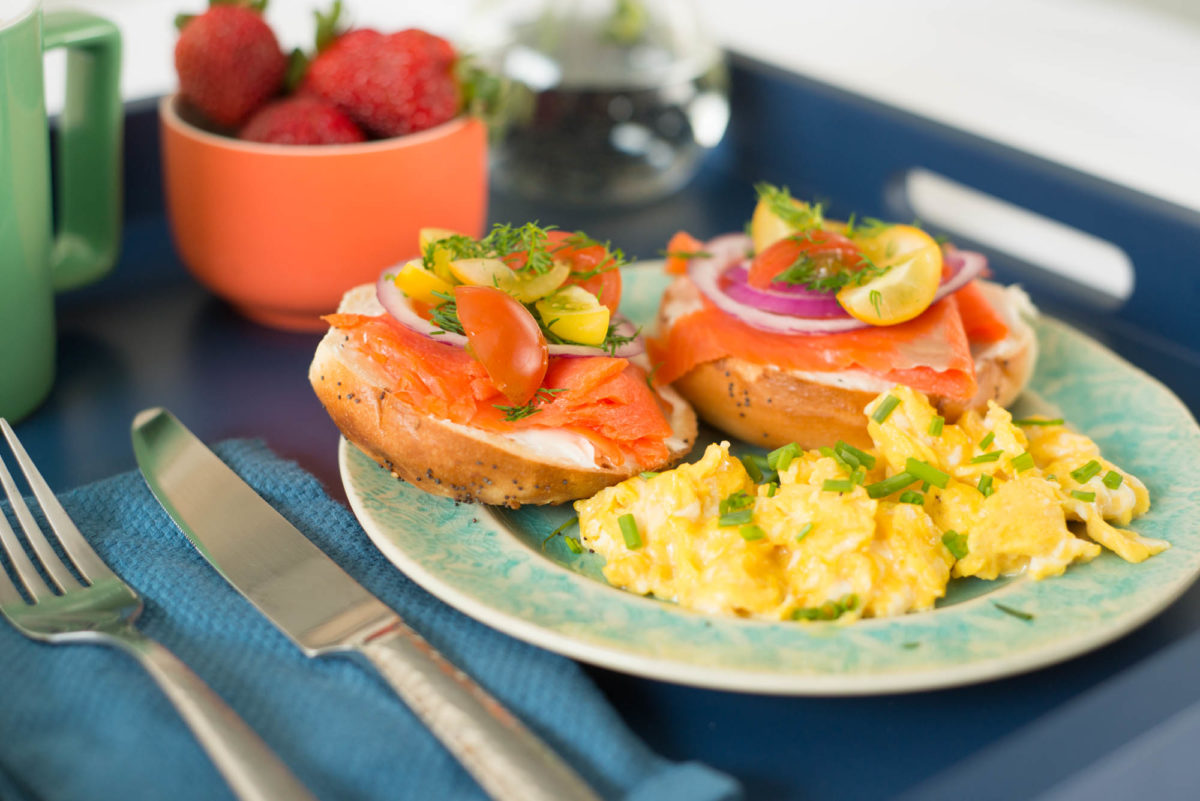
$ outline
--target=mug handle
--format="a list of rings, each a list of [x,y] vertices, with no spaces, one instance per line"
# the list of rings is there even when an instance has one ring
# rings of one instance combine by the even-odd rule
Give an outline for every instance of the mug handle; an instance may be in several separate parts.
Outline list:
[[[81,286],[106,274],[117,258],[121,217],[120,160],[123,114],[119,83],[121,50],[120,32],[110,21],[74,10],[46,13],[43,18],[43,49],[68,48],[66,103],[59,118],[55,189],[57,230],[50,260],[55,291]]]

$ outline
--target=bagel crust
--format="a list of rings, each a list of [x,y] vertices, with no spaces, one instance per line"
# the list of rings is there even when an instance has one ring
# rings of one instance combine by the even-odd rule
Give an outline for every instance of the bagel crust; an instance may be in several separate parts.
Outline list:
[[[308,374],[313,389],[343,436],[395,476],[431,493],[460,501],[510,506],[559,503],[593,495],[601,489],[644,471],[667,468],[687,454],[696,438],[696,417],[690,406],[670,389],[661,394],[670,407],[674,437],[668,441],[670,456],[661,464],[628,463],[614,468],[586,467],[564,457],[541,452],[515,439],[419,413],[389,390],[382,370],[359,354],[346,335],[332,328],[319,345]],[[364,302],[367,292],[362,287],[350,291],[338,311],[377,314],[382,310]],[[369,288],[370,301],[374,302],[373,286]]]
[[[771,449],[793,442],[806,449],[833,446],[839,439],[860,448],[871,447],[864,407],[888,386],[882,378],[876,387],[865,387],[861,376],[848,380],[840,374],[830,374],[828,381],[814,381],[811,374],[801,374],[732,357],[699,364],[671,385],[692,404],[700,418],[714,427],[752,444]],[[932,395],[929,400],[950,423],[968,409],[984,411],[990,399],[1005,407],[1014,401],[1031,377],[1037,354],[1035,334],[1023,319],[1022,296],[1010,298],[1003,287],[982,285],[994,307],[1004,316],[1011,332],[1008,340],[975,354],[977,392],[968,402]],[[667,289],[659,318],[660,337],[674,321],[667,311],[672,303],[686,312],[696,288],[687,280],[678,280]]]

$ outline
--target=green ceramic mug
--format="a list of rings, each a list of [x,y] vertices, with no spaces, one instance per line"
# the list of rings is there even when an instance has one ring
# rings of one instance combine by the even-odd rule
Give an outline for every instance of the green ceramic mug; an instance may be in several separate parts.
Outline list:
[[[33,410],[47,394],[53,382],[55,358],[54,292],[91,282],[107,272],[115,260],[119,238],[120,212],[119,159],[122,119],[119,85],[120,41],[118,30],[106,20],[76,12],[43,13],[37,0],[0,0],[0,416],[16,420]],[[60,47],[68,49],[66,104],[59,119],[53,193],[43,83],[43,52]]]

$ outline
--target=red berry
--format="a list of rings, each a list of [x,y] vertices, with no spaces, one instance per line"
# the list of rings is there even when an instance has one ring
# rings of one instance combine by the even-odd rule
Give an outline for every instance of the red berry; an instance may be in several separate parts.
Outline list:
[[[461,99],[458,83],[453,73],[455,54],[453,48],[446,40],[423,31],[410,29],[387,35],[368,29],[358,29],[342,35],[316,57],[308,69],[302,90],[336,104],[369,133],[378,137],[392,137],[426,129],[450,120],[458,113]]]
[[[175,62],[182,96],[215,124],[230,127],[239,125],[261,104],[280,90],[287,67],[287,59],[270,27],[256,11],[242,5],[218,4],[185,23],[175,48]]]
[[[269,103],[254,114],[239,133],[239,138],[251,141],[280,144],[308,145],[350,143],[365,141],[366,137],[353,120],[335,106],[319,98],[308,96],[298,96]]]

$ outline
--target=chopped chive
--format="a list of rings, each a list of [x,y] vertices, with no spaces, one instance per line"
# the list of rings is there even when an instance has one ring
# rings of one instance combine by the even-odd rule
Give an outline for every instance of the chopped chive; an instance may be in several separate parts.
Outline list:
[[[564,541],[571,552],[575,554],[579,554],[583,552],[583,548],[579,541],[573,537],[563,537]]]
[[[994,493],[993,482],[993,476],[986,474],[980,475],[980,478],[977,487],[978,491],[985,497],[987,497]]]
[[[718,511],[720,515],[722,515],[752,506],[754,502],[754,497],[742,490],[738,490],[720,501]]]
[[[1034,460],[1032,454],[1027,451],[1010,460],[1012,467],[1018,472],[1023,472],[1034,467]]]
[[[851,474],[850,479],[853,484],[861,485],[865,479],[866,474],[864,468],[860,467],[856,467]]]
[[[949,475],[927,463],[908,456],[905,470],[918,478],[932,485],[943,489],[947,487],[949,479]]]
[[[924,493],[928,491],[931,485],[928,481],[923,481],[921,486],[920,491]]]
[[[1100,472],[1102,468],[1099,462],[1093,459],[1075,470],[1071,471],[1071,476],[1079,483],[1085,483]]]
[[[872,469],[875,465],[876,461],[876,457],[849,444],[840,440],[834,445],[834,450],[842,456],[844,460],[853,464],[860,465],[868,469]]]
[[[859,606],[859,597],[854,593],[850,593],[839,599],[839,604],[847,611],[853,611]]]
[[[901,644],[901,647],[907,650],[913,650],[919,647],[921,643],[914,641],[908,641]]]
[[[779,487],[778,483],[774,482],[770,482],[766,484],[767,489],[766,493],[767,497],[773,497],[777,492]]]
[[[804,540],[806,536],[810,533],[813,528],[813,522],[808,522],[800,529],[795,538],[797,542]]]
[[[978,446],[980,450],[986,450],[993,443],[995,436],[995,432],[989,432],[980,442]]]
[[[835,449],[827,446],[824,446],[819,449],[819,453],[825,457],[834,459],[840,467],[849,471],[854,468]]]
[[[798,608],[793,611],[792,616],[793,620],[818,620],[820,613],[818,608]]]
[[[1034,615],[1026,612],[1021,611],[997,602],[993,601],[994,606],[1001,611],[1012,616],[1025,621],[1030,621],[1034,619]]]
[[[1111,470],[1110,469],[1102,479],[1103,484],[1110,489],[1115,490],[1119,488],[1123,481],[1123,476],[1115,471]]]
[[[946,530],[942,536],[942,542],[956,559],[961,559],[967,556],[969,552],[967,537],[953,530]]]
[[[641,547],[643,543],[634,516],[628,513],[621,515],[618,519],[618,523],[626,545],[630,550],[635,550]]]
[[[721,515],[718,519],[718,527],[730,527],[737,526],[749,523],[753,518],[753,508],[743,508],[738,510],[729,512]]]
[[[900,402],[895,396],[888,394],[880,403],[871,416],[874,421],[880,424],[884,423]]]
[[[837,619],[844,610],[840,606],[836,601],[829,600],[823,603],[819,608],[819,618],[823,620],[832,620]]]
[[[855,486],[854,482],[848,479],[826,479],[822,487],[823,491],[840,493],[849,492],[853,490]]]
[[[936,415],[932,417],[929,425],[928,432],[931,436],[942,436],[945,421],[943,416]]]
[[[1070,495],[1076,499],[1085,502],[1094,502],[1096,497],[1095,492],[1075,490],[1071,490]]]
[[[1034,418],[1017,419],[1012,421],[1014,425],[1023,426],[1052,426],[1065,424],[1063,418],[1046,419]]]
[[[565,521],[552,531],[548,538],[548,539],[560,534],[565,530],[571,526],[577,524],[579,520],[578,516],[572,516]]]
[[[866,486],[867,493],[870,498],[877,499],[895,493],[908,487],[918,480],[917,476],[905,471],[878,482]]]
[[[746,454],[741,457],[744,466],[751,479],[756,483],[761,483],[763,479],[763,474],[758,464],[751,454]]]
[[[799,447],[794,441],[772,451],[767,454],[767,463],[770,468],[779,472],[786,470],[799,453]]]
[[[744,541],[753,541],[762,539],[766,536],[764,530],[760,527],[754,524],[748,524],[740,527],[739,532]]]
[[[655,471],[644,471],[638,475],[644,480],[648,480],[660,474]]]
[[[898,502],[903,503],[919,505],[923,505],[925,497],[922,493],[912,490],[908,490],[900,494]]]
[[[970,464],[980,464],[998,461],[1004,452],[1000,450],[983,453],[974,457],[970,460]]]

